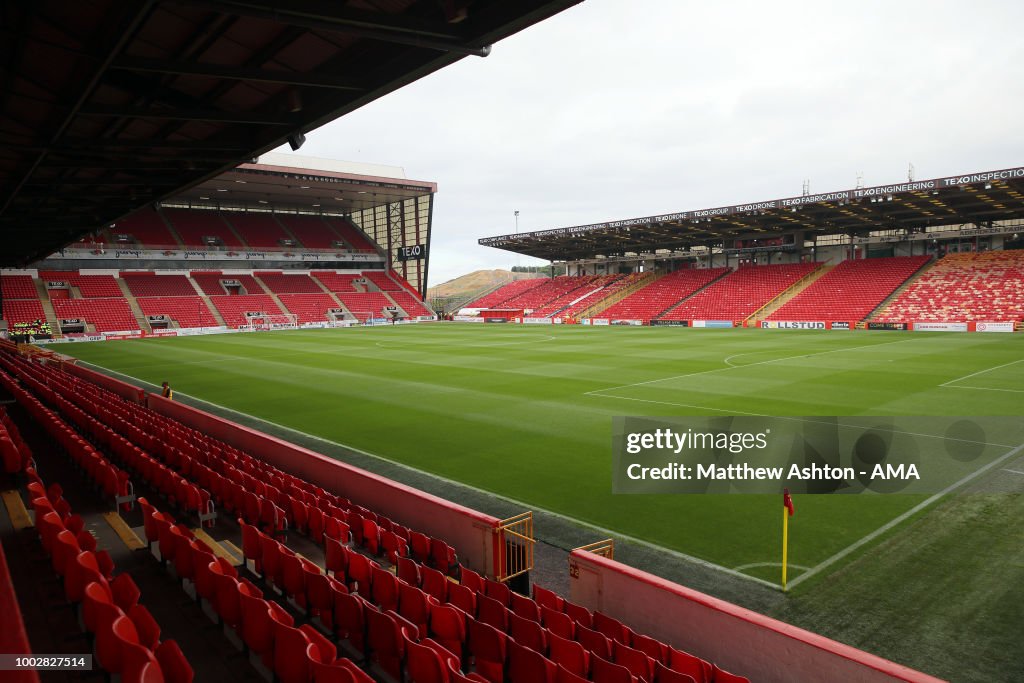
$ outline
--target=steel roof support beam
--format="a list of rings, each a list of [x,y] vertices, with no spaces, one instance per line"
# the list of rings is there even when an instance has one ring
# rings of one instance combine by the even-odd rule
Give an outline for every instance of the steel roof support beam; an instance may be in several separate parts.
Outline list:
[[[446,24],[412,23],[399,17],[383,14],[356,12],[339,7],[337,3],[320,0],[293,0],[286,5],[266,2],[236,2],[232,0],[174,0],[178,2],[228,14],[264,19],[316,31],[328,31],[348,34],[374,40],[470,56],[486,57],[491,51],[491,45],[476,47],[467,44],[464,38]]]
[[[126,57],[118,60],[110,67],[113,69],[140,72],[160,73],[183,76],[193,76],[232,80],[263,82],[297,86],[356,91],[365,91],[365,86],[354,84],[348,79],[329,73],[303,73],[238,66],[230,66],[189,62]]]

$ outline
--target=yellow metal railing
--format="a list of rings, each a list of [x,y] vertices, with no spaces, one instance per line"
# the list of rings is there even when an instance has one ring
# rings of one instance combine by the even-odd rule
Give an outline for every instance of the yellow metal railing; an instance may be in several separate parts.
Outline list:
[[[534,566],[534,547],[536,543],[534,536],[532,512],[526,512],[501,521],[496,529],[496,537],[498,545],[499,560],[498,564],[499,572],[498,581],[504,582],[531,571]]]
[[[594,554],[602,556],[608,559],[614,559],[614,539],[604,539],[599,541],[578,547],[573,550],[590,552]]]

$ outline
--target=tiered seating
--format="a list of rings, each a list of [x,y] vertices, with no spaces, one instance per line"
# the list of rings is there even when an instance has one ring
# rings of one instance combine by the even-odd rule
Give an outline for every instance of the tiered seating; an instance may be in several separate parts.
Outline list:
[[[550,279],[542,278],[540,285],[532,288],[502,303],[501,308],[522,309],[529,311],[540,309],[546,304],[570,292],[578,292],[581,296],[584,292],[579,290],[591,281],[590,277],[560,276]]]
[[[144,315],[166,315],[177,323],[180,328],[212,327],[220,325],[201,297],[193,295],[182,297],[145,297],[136,299]]]
[[[596,315],[601,318],[648,321],[726,273],[728,268],[712,268],[710,269],[688,269],[675,271],[654,281],[608,308]]]
[[[82,319],[95,326],[96,332],[132,331],[139,330],[139,324],[126,299],[122,298],[68,299],[64,300],[58,299],[52,301],[58,319]]]
[[[157,275],[151,272],[121,272],[121,279],[125,282],[134,297],[181,297],[196,296],[196,291],[185,275]]]
[[[234,227],[245,243],[254,248],[281,248],[283,242],[292,239],[271,213],[224,212],[220,215]]]
[[[253,274],[266,286],[269,291],[276,294],[291,293],[323,293],[322,288],[306,274],[283,274],[279,272],[257,272]]]
[[[1008,322],[1024,320],[1024,250],[950,254],[943,258],[913,282],[874,319],[882,321],[905,321]]]
[[[583,284],[577,289],[572,290],[556,298],[533,312],[534,317],[543,317],[550,316],[560,311],[581,297],[588,298],[612,283],[624,277],[620,275],[608,275],[606,276],[593,276],[582,279]]]
[[[332,292],[358,292],[352,281],[363,277],[361,273],[351,274],[340,274],[333,271],[312,271],[311,275],[322,283]]]
[[[818,262],[744,267],[740,268],[714,283],[662,316],[665,320],[723,320],[740,321],[746,318],[801,279],[819,267]]]
[[[2,311],[3,317],[11,326],[22,323],[32,323],[46,320],[46,315],[38,296],[33,278],[26,275],[0,275],[0,291],[3,301]]]
[[[814,321],[838,320],[843,321],[858,321],[864,318],[908,279],[930,260],[928,256],[851,260],[843,261],[831,271],[822,276],[769,316],[771,320]]]
[[[221,284],[221,280],[238,280],[247,295],[264,294],[265,290],[253,276],[248,274],[224,274],[213,271],[194,271],[189,274],[195,282],[199,285],[204,294],[211,296],[228,294]]]
[[[304,247],[312,249],[332,249],[336,248],[333,243],[341,239],[320,217],[306,215],[276,214],[277,219],[287,228]]]
[[[417,290],[401,275],[396,271],[392,269],[389,272],[390,277],[404,289],[414,295],[418,296]]]
[[[283,313],[272,297],[266,294],[257,294],[255,295],[241,295],[233,296],[227,295],[211,296],[210,300],[224,319],[226,325],[230,327],[240,327],[248,324],[245,312],[259,312],[270,315],[281,314]]]
[[[499,308],[507,301],[521,295],[529,290],[544,284],[545,278],[532,278],[513,281],[482,297],[466,305],[465,308],[477,308],[481,309],[490,308]]]
[[[383,293],[377,292],[356,293],[346,292],[338,292],[337,297],[362,323],[371,318],[390,318],[390,314],[385,314],[384,309],[393,305]]]
[[[279,294],[279,298],[288,311],[296,315],[298,324],[310,322],[322,322],[328,320],[327,310],[338,308],[338,304],[326,293],[321,291],[317,293],[287,293]]]
[[[208,246],[204,238],[211,237],[217,238],[227,247],[244,248],[242,243],[223,219],[219,212],[202,210],[190,210],[168,209],[163,212],[186,246]]]
[[[3,302],[3,319],[7,321],[10,325],[21,323],[33,323],[38,320],[45,321],[46,317],[42,304],[38,299],[10,300],[5,298]]]
[[[365,251],[376,252],[376,246],[354,225],[346,219],[334,217],[325,217],[324,220],[336,233],[356,251]]]
[[[611,296],[620,290],[630,286],[638,280],[646,275],[645,273],[632,273],[625,276],[619,277],[603,288],[588,295],[560,312],[560,316],[568,318],[574,318],[591,306]]]
[[[364,271],[362,274],[365,278],[376,285],[382,291],[388,292],[399,291],[403,288],[393,279],[392,279],[383,271]]]
[[[113,235],[122,234],[130,235],[140,245],[146,247],[178,247],[178,240],[168,228],[160,214],[151,207],[147,207],[136,212],[118,222],[110,231]]]
[[[66,281],[71,285],[78,288],[83,298],[123,298],[124,295],[115,278],[111,275],[104,274],[100,275],[84,275],[74,271],[40,271],[39,278],[45,281]]]
[[[0,275],[0,293],[5,301],[12,299],[39,299],[33,278],[27,275]]]
[[[389,296],[394,300],[396,304],[410,316],[414,317],[419,316],[432,316],[433,312],[414,295],[405,291],[397,291],[393,292],[389,292]]]

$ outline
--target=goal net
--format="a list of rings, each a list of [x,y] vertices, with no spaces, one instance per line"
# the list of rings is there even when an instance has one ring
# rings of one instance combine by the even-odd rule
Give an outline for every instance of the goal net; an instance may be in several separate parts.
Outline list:
[[[297,318],[296,314],[270,314],[266,315],[249,317],[249,327],[253,330],[265,330],[294,329],[298,327]]]

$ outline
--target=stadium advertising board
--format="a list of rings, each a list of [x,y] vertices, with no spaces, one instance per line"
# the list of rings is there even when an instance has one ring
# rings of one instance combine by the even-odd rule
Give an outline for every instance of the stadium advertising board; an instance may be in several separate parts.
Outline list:
[[[964,322],[914,322],[912,327],[914,331],[927,331],[950,332],[964,332],[968,331],[968,324]]]
[[[484,323],[484,319],[476,316],[466,315],[454,315],[454,320],[459,322],[480,323]]]
[[[158,250],[136,249],[81,249],[69,247],[57,252],[60,256],[78,259],[95,260],[149,260],[166,261],[170,260],[207,261],[255,261],[332,262],[341,259],[348,261],[373,262],[383,261],[382,257],[376,252],[357,252],[345,250],[332,250],[292,252],[282,251],[226,251],[193,249],[189,250],[174,249]]]
[[[689,327],[689,320],[652,320],[651,323],[652,326],[676,326]]]
[[[523,317],[523,324],[551,324],[552,322],[551,318],[528,317]]]
[[[800,329],[804,330],[811,329],[826,329],[826,323],[822,321],[762,321],[761,325],[762,329]]]
[[[714,320],[708,320],[704,321],[694,321],[693,327],[697,327],[698,322],[702,323],[699,327],[710,328],[733,328],[734,324],[733,321]]]
[[[591,319],[591,325],[598,326],[607,326],[611,323],[610,319],[602,318]]]
[[[635,326],[642,326],[643,322],[640,320],[616,319],[613,319],[611,322],[612,325]]]
[[[900,322],[868,322],[866,325],[868,330],[908,330],[908,324]]]
[[[1014,332],[1014,323],[1010,322],[977,322],[975,328],[977,332],[992,333],[1010,333]]]
[[[595,231],[672,222],[694,221],[719,216],[746,214],[756,211],[790,209],[809,204],[830,203],[838,205],[862,199],[885,199],[901,194],[936,190],[999,180],[1015,180],[1024,179],[1024,167],[994,171],[862,188],[736,205],[598,223],[517,234],[509,234],[478,240],[481,245],[493,245],[537,238],[570,236]]]
[[[417,244],[417,245],[398,247],[397,252],[397,261],[401,262],[413,260],[423,260],[426,256],[426,246],[423,244]]]
[[[845,330],[849,330],[853,328],[853,327],[849,321],[831,321],[830,326],[831,329]]]

